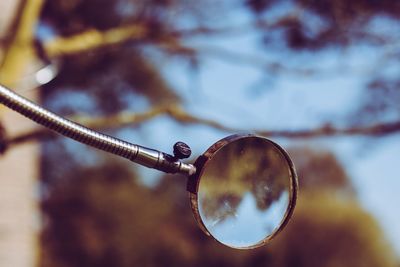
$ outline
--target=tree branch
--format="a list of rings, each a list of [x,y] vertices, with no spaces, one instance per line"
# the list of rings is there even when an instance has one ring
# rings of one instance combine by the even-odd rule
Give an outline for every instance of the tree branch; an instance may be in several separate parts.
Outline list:
[[[258,68],[272,73],[284,72],[297,75],[306,76],[314,75],[323,72],[318,70],[310,68],[290,68],[281,63],[272,61],[268,61],[261,56],[254,54],[236,52],[231,50],[216,46],[208,45],[184,46],[178,43],[169,42],[157,44],[161,47],[170,51],[178,53],[195,54],[202,54],[213,58],[230,62],[237,64],[238,63],[252,67]]]
[[[21,13],[16,16],[17,21],[16,24],[16,32],[9,44],[6,51],[4,59],[1,65],[0,78],[0,82],[5,85],[13,87],[12,85],[18,81],[19,81],[24,69],[31,61],[34,57],[33,45],[33,38],[36,26],[41,10],[43,4],[43,0],[32,0],[28,1],[23,1],[20,3],[24,6],[21,9]]]
[[[76,54],[93,49],[107,46],[118,43],[135,40],[145,40],[150,31],[148,29],[145,25],[137,24],[117,27],[104,31],[100,31],[92,29],[69,37],[57,37],[44,43],[44,49],[49,57],[57,57],[65,55]],[[160,38],[155,41],[165,43],[167,41],[175,40],[174,42],[183,38],[205,34],[219,34],[231,32],[235,30],[231,28],[215,29],[203,27],[198,28],[172,31],[164,34],[165,38]]]
[[[158,106],[142,113],[129,113],[123,112],[114,116],[95,118],[82,116],[70,117],[70,119],[95,130],[113,129],[128,126],[134,126],[151,120],[161,115],[165,115],[182,124],[191,124],[204,125],[208,127],[230,133],[241,132],[252,132],[259,135],[269,137],[297,138],[301,139],[325,137],[361,135],[378,137],[392,134],[400,132],[400,121],[389,123],[378,123],[373,125],[356,127],[342,128],[337,128],[332,126],[326,125],[318,128],[301,130],[260,130],[254,129],[250,130],[246,130],[227,126],[216,121],[209,119],[201,118],[188,113],[178,106]],[[0,145],[4,150],[27,142],[40,140],[41,141],[52,139],[61,136],[43,128],[6,139],[2,139],[0,134]]]
[[[186,46],[182,44],[182,39],[188,38],[199,35],[213,35],[249,33],[256,28],[261,30],[265,30],[278,27],[281,20],[272,22],[260,21],[251,24],[232,27],[220,28],[213,28],[201,27],[190,29],[182,29],[164,33],[156,38],[150,38],[151,32],[147,25],[136,24],[125,26],[116,27],[105,31],[91,30],[69,37],[57,37],[44,43],[44,49],[49,58],[56,58],[61,56],[75,54],[119,43],[131,41],[143,41],[164,49],[171,53],[195,55],[200,54],[218,59],[246,65],[263,69],[272,73],[283,72],[304,76],[327,74],[335,73],[335,71],[329,70],[322,71],[312,68],[293,68],[286,66],[280,62],[272,62],[262,58],[259,55],[242,53],[217,46],[203,45]],[[385,38],[381,36],[376,36],[371,33],[359,31],[359,34],[376,38],[381,41]]]
[[[74,54],[118,43],[121,43],[130,40],[136,40],[143,39],[147,33],[147,28],[141,25],[129,25],[131,26],[119,27],[104,31],[91,30],[69,37],[57,37],[45,43],[44,46],[47,56],[51,58],[65,55]]]
[[[164,49],[172,53],[181,54],[201,54],[224,60],[231,61],[267,70],[273,72],[288,71],[286,72],[302,75],[312,75],[317,71],[310,69],[289,69],[280,63],[274,62],[270,62],[256,55],[246,54],[228,50],[224,48],[213,46],[184,46],[180,41],[180,37],[186,37],[191,34],[229,31],[229,29],[212,29],[202,28],[189,30],[172,32],[164,37],[152,41],[146,40],[149,30],[143,25],[130,25],[132,26],[118,27],[105,31],[90,30],[70,37],[58,37],[44,43],[44,49],[48,58],[55,58],[67,55],[75,54],[119,43],[136,40],[151,42],[156,46]]]

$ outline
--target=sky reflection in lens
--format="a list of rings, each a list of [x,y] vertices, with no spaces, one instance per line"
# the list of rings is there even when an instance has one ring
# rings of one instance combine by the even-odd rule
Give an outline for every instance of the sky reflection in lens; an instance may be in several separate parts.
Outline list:
[[[216,152],[208,163],[201,177],[198,194],[199,211],[201,219],[208,230],[217,240],[226,245],[238,248],[244,248],[253,246],[261,242],[276,231],[283,221],[290,202],[290,167],[284,155],[273,143],[265,139],[256,137],[249,137],[240,139],[226,145]]]

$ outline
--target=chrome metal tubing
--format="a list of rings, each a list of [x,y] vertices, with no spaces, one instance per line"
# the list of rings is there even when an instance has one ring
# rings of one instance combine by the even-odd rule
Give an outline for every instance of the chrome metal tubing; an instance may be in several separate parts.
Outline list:
[[[27,99],[17,94],[4,86],[0,85],[0,103],[30,119],[58,133],[82,143],[99,149],[128,159],[139,164],[165,172],[170,173],[179,173],[187,175],[193,175],[196,171],[195,167],[191,164],[187,164],[182,162],[171,155],[135,144],[130,143],[92,130],[62,117],[55,114],[41,107]]]

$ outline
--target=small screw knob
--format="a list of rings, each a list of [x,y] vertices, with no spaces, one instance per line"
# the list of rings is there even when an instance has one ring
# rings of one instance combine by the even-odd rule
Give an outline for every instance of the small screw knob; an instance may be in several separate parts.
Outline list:
[[[191,153],[191,149],[186,143],[182,142],[178,142],[174,144],[173,149],[173,153],[176,158],[181,159],[187,158],[190,157]]]

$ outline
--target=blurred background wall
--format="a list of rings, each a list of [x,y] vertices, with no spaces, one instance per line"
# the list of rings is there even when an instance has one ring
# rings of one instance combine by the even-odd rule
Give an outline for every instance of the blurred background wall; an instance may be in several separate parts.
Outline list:
[[[0,161],[0,262],[0,266],[37,266],[38,250],[38,242],[39,230],[38,226],[39,210],[36,194],[39,160],[39,146],[34,142],[14,149],[2,157]],[[2,15],[0,18],[0,39],[2,40],[0,52],[0,61],[4,63],[6,48],[5,40],[12,35],[9,29],[12,29],[22,1],[11,1],[5,0],[0,2],[0,10],[2,10]],[[0,107],[0,114],[2,126],[7,130],[7,135],[16,135],[31,130],[34,124],[25,119],[21,116],[3,107]],[[7,83],[16,89],[17,81],[6,79],[2,76],[1,83]],[[21,92],[31,99],[36,99],[37,92],[33,91]],[[28,73],[27,68],[24,72],[22,65],[21,70],[22,73]],[[21,79],[24,76],[17,74]]]

